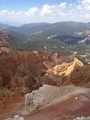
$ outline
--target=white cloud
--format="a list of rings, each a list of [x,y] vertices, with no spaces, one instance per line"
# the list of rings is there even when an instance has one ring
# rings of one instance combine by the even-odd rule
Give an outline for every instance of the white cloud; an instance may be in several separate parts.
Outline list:
[[[13,9],[13,11],[3,10],[1,12],[0,10],[0,15],[13,15],[15,13]]]
[[[78,0],[78,2],[84,5],[90,4],[90,0]]]
[[[42,16],[49,15],[51,15],[53,10],[53,6],[51,6],[47,4],[46,4],[42,7],[41,14]]]
[[[30,8],[26,13],[26,15],[33,15],[31,16],[35,15],[39,15],[40,14],[40,10],[36,7],[32,7],[34,8]]]
[[[63,10],[63,13],[66,7],[66,3],[62,3],[59,5],[55,5],[49,6],[51,5],[46,4],[42,7],[41,14],[43,16],[51,16],[49,17],[54,16],[58,16]]]
[[[62,9],[65,9],[67,4],[66,3],[62,3],[58,6]]]
[[[24,23],[29,22],[27,23],[34,22],[54,22],[66,20],[68,21],[69,20],[77,21],[90,22],[90,0],[78,0],[76,4],[74,3],[66,4],[68,3],[61,3],[58,5],[52,5],[46,4],[42,6],[42,9],[36,8],[38,7],[33,7],[31,8],[27,11],[22,11],[22,10],[17,12],[13,11],[3,10],[0,11],[0,20],[3,21],[5,19],[11,21],[15,21],[13,22],[17,21],[21,23]]]

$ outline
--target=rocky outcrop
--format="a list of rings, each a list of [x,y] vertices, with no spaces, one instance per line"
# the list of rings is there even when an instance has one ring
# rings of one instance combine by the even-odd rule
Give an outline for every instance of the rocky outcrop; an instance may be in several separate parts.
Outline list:
[[[0,30],[0,39],[7,39],[8,37],[8,33],[5,31],[1,29]]]
[[[0,69],[1,67],[0,74],[0,86],[6,87],[10,87],[12,88],[16,86],[20,86],[20,81],[26,80],[26,85],[27,83],[28,82],[28,86],[30,81],[33,81],[31,80],[30,79],[32,78],[35,83],[35,80],[34,79],[40,75],[41,73],[42,72],[48,69],[47,65],[43,65],[44,61],[47,60],[49,62],[51,62],[51,59],[48,59],[53,56],[53,54],[49,54],[45,56],[45,54],[39,54],[38,52],[32,51],[34,52],[24,51],[16,51],[18,52],[12,51],[14,52],[5,53],[1,53],[0,56]],[[56,65],[54,61],[52,61],[53,65],[55,64]],[[61,63],[66,60],[64,58]],[[61,64],[59,63],[57,62],[57,64]],[[57,58],[60,59],[62,58]],[[71,60],[73,60],[72,58]],[[63,56],[62,57],[63,59]]]
[[[64,63],[60,65],[58,65],[48,70],[47,70],[46,74],[42,77],[40,79],[40,83],[43,84],[47,84],[61,86],[68,85],[72,84],[86,87],[90,87],[90,80],[89,82],[90,78],[90,68],[89,66],[85,66],[81,61],[76,58],[75,57],[74,62],[72,62],[68,64],[69,63]]]
[[[90,90],[89,88],[79,87],[72,85],[62,87],[58,87],[49,85],[43,85],[43,86],[39,88],[39,90],[32,91],[32,93],[29,93],[25,95],[25,105],[24,103],[10,104],[9,108],[1,115],[0,116],[0,120],[4,120],[4,119],[9,117],[12,118],[13,116],[18,114],[19,115],[23,117],[24,117],[25,120],[60,120],[64,119],[67,120],[73,120],[75,118],[82,116],[89,116],[90,114]],[[16,96],[16,100],[18,99]],[[25,108],[25,112],[24,110]],[[27,114],[29,115],[26,115]]]
[[[44,67],[48,68],[52,68],[53,66],[62,64],[64,62],[69,63],[74,60],[75,55],[74,57],[74,55],[66,56],[61,55],[58,53],[52,53],[46,52],[42,54],[41,53],[40,57],[42,61]]]
[[[83,43],[84,44],[90,44],[90,30],[88,30],[80,34],[84,34],[86,36],[83,40],[79,41],[79,44]]]
[[[68,62],[73,61],[74,56],[67,56],[67,57],[59,55],[59,54],[54,58],[53,59],[54,53],[47,53],[49,52],[43,53],[41,54],[36,51],[11,51],[9,52],[4,52],[0,53],[0,113],[2,113],[12,102],[13,99],[13,103],[16,103],[16,98],[20,100],[22,99],[23,95],[27,93],[32,92],[32,90],[35,90],[39,88],[40,86],[40,84],[39,79],[47,72],[45,71],[57,64],[61,64],[62,62],[67,61]],[[55,62],[56,57],[60,61]],[[46,60],[48,63],[48,65],[43,63],[45,63]],[[53,63],[52,65],[50,64]]]
[[[2,30],[0,30],[0,53],[5,52],[10,52],[10,47],[8,43],[7,44],[8,34],[6,31]]]
[[[90,120],[90,117],[85,117],[81,116],[83,117],[78,117],[73,120]]]
[[[17,91],[21,91],[26,88],[25,87],[29,88],[29,90],[32,89],[30,90],[37,88],[33,85],[36,85],[36,81],[35,78],[41,73],[41,69],[39,64],[39,60],[36,54],[32,52],[24,51],[25,52],[20,51],[22,52],[17,52],[1,53],[0,56],[0,69],[1,67],[0,72],[0,88],[3,89],[1,88],[6,88],[10,89],[15,92],[15,91],[19,92]]]
[[[21,92],[19,93],[24,93],[31,92],[33,90],[38,88],[39,86],[39,84],[38,79],[45,74],[46,70],[51,67],[52,67],[57,64],[61,64],[63,61],[68,60],[67,62],[68,62],[72,61],[74,56],[69,57],[61,56],[60,55],[55,53],[55,57],[53,57],[54,55],[54,53],[43,53],[41,54],[36,51],[31,51],[33,52],[27,51],[14,51],[6,53],[1,53],[0,56],[0,90],[4,88],[16,93]],[[49,64],[47,66],[47,63],[45,64],[44,65],[45,61],[48,61]],[[1,98],[5,95],[1,94],[3,95],[0,95],[0,99]],[[55,60],[57,57],[58,61],[56,62]],[[51,66],[51,62],[53,63]]]
[[[63,101],[69,98],[74,95],[76,96],[75,99],[76,100],[81,99],[76,95],[81,94],[85,94],[89,97],[90,90],[88,89],[77,87],[76,87],[72,85],[62,87],[58,87],[49,85],[43,85],[43,86],[39,88],[39,90],[32,91],[29,95],[29,93],[25,95],[25,114],[27,114],[32,113],[32,112],[42,108],[54,105],[61,102],[62,101]],[[89,99],[85,97],[85,98],[83,97],[83,100],[87,100]]]
[[[5,120],[24,120],[24,118],[19,116],[20,115],[15,115],[15,117],[11,119],[12,118],[4,119]]]
[[[39,90],[33,91],[29,94],[29,93],[25,95],[25,113],[27,114],[32,112],[33,111],[40,109],[40,108],[45,106],[46,105],[51,103],[49,102],[53,102],[51,101],[55,98],[53,97],[57,98],[58,95],[54,96],[52,95],[52,91],[54,95],[55,93],[55,92],[59,91],[59,88],[58,88],[54,86],[45,85],[41,87],[40,86]],[[59,94],[58,92],[57,94]]]

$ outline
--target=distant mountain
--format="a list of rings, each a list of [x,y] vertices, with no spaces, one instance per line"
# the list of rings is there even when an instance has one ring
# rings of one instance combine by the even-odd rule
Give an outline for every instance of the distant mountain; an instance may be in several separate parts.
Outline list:
[[[27,39],[33,35],[47,36],[54,35],[58,36],[59,35],[63,35],[76,36],[75,32],[83,32],[87,30],[90,30],[90,23],[75,22],[69,21],[67,22],[60,22],[52,24],[46,23],[38,23],[26,24],[19,27],[10,27],[6,30],[11,33],[12,33],[12,34],[17,36],[17,34],[20,38],[22,36]]]
[[[0,29],[8,29],[8,28],[13,26],[6,24],[5,24],[0,23]]]
[[[89,56],[90,48],[90,23],[75,22],[71,21],[66,21],[68,22],[60,22],[51,24],[49,23],[37,23],[27,24],[17,27],[10,27],[6,28],[7,34],[8,32],[8,37],[7,41],[12,48],[16,50],[31,50],[29,51],[35,50],[41,52],[48,51],[52,52],[56,52],[67,55],[70,54],[74,54],[80,57],[82,57],[89,63],[90,63],[89,58],[90,60],[90,54]]]
[[[34,40],[24,40],[19,37],[14,36],[10,34],[4,30],[0,30],[0,42],[3,42],[1,43],[3,48],[3,44],[5,47],[7,45],[4,45],[6,42],[8,46],[9,44],[9,48],[10,47],[15,50],[31,50],[29,51],[35,50],[40,52],[47,51],[59,52],[59,51],[64,54],[68,51],[66,50],[64,49],[69,45],[67,45],[64,43],[60,41],[57,41],[57,42],[54,40],[50,40],[48,41],[47,39],[43,38],[42,39],[39,37],[38,36],[36,41],[36,38],[33,37],[32,39]]]
[[[34,50],[43,51],[44,49],[44,47],[45,45],[48,50],[59,52],[59,51],[63,51],[64,53],[65,49],[67,52],[67,47],[64,47],[69,45],[84,44],[89,44],[90,42],[90,40],[87,39],[87,31],[90,31],[90,23],[75,22],[71,21],[66,21],[68,22],[59,22],[51,24],[49,23],[37,23],[25,24],[19,27],[10,27],[5,30],[10,34],[10,35],[14,37],[22,40],[23,42],[24,40],[24,44],[21,44],[24,46],[20,47],[20,48],[24,50],[28,49],[29,50]]]

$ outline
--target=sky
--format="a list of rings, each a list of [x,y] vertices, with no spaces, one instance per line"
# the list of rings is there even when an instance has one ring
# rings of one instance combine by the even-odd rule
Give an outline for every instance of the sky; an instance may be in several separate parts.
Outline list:
[[[90,22],[90,0],[0,0],[0,23],[4,23],[8,24],[19,25],[30,23],[38,23],[42,22],[53,23],[63,21],[71,21],[86,22]]]

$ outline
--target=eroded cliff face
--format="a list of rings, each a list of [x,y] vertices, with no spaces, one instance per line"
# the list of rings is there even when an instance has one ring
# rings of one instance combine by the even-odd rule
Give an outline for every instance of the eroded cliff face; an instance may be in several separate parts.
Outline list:
[[[73,61],[74,56],[68,57],[58,55],[60,54],[54,53],[45,53],[41,54],[36,51],[31,51],[33,52],[27,51],[14,51],[10,52],[4,52],[0,54],[0,89],[6,88],[7,89],[12,91],[13,92],[19,92],[26,93],[32,91],[33,89],[37,89],[38,85],[37,78],[43,76],[48,68],[55,66],[55,65],[63,63],[65,61],[69,62]]]
[[[64,63],[60,65],[57,65],[51,69],[47,70],[46,74],[42,77],[40,79],[40,83],[43,84],[47,84],[61,86],[73,84],[75,85],[87,87],[90,87],[90,66],[88,66],[84,65],[81,61],[76,58],[75,57],[74,62],[68,63]]]
[[[11,49],[10,48],[9,44],[7,42],[8,37],[8,33],[5,31],[0,29],[0,53],[5,52],[10,52]]]
[[[43,66],[44,66],[49,69],[50,68],[54,67],[53,66],[62,64],[64,62],[69,63],[73,61],[75,56],[73,55],[67,56],[61,55],[58,53],[54,53],[46,52],[40,55],[40,56]]]
[[[84,87],[90,87],[90,68],[89,66],[85,66],[82,62],[73,56],[67,56],[69,57],[62,56],[56,53],[43,53],[41,54],[36,51],[31,51],[33,52],[27,51],[12,51],[14,52],[5,53],[5,52],[0,54],[0,106],[0,118],[8,118],[9,115],[12,118],[15,114],[22,115],[22,110],[24,110],[24,114],[23,115],[25,118],[25,120],[33,119],[36,120],[41,118],[42,120],[42,114],[43,114],[46,120],[47,120],[48,116],[51,119],[57,115],[54,114],[60,115],[62,116],[64,112],[66,116],[68,112],[74,115],[76,114],[74,113],[80,113],[80,115],[84,115],[82,110],[82,106],[84,111],[84,107],[89,108],[88,105],[90,105],[90,90]],[[38,112],[30,116],[26,116],[26,114],[30,113],[36,111]],[[25,95],[25,104],[24,102],[24,98],[23,94],[26,94],[24,93],[29,93]],[[49,87],[48,85],[44,85],[39,88],[40,84],[41,86],[43,84],[49,84]],[[80,111],[78,112],[79,107]],[[88,115],[90,114],[88,111]],[[59,87],[56,86],[61,86]],[[64,97],[65,99],[62,98]],[[76,117],[75,115],[74,118]]]
[[[42,69],[40,67],[40,63],[38,58],[38,54],[34,53],[35,52],[23,51],[14,51],[10,52],[2,52],[0,55],[0,113],[2,113],[10,104],[14,103],[21,101],[22,101],[23,94],[28,93],[26,92],[31,92],[32,90],[37,89],[37,86],[36,77],[41,73]]]
[[[26,86],[32,87],[34,87],[32,86],[36,84],[35,78],[34,77],[38,76],[40,74],[41,70],[40,65],[39,67],[39,62],[38,58],[36,54],[32,52],[27,52],[29,51],[25,52],[26,51],[22,52],[14,52],[4,53],[0,54],[0,82],[1,80],[0,88],[4,87],[5,88],[11,89],[13,92],[14,90],[18,91],[18,89],[21,89],[22,92],[22,89]]]
[[[12,102],[13,100],[13,103],[17,101],[16,98],[21,101],[23,99],[21,98],[23,94],[30,92],[33,90],[38,89],[38,88],[40,85],[39,78],[41,78],[46,73],[46,69],[47,70],[58,64],[62,64],[64,62],[68,62],[66,63],[73,61],[74,57],[75,56],[67,56],[67,57],[59,55],[60,54],[54,53],[47,53],[49,52],[43,53],[41,54],[36,51],[31,51],[33,52],[27,51],[12,51],[8,52],[4,52],[0,53],[0,113],[9,106]]]

